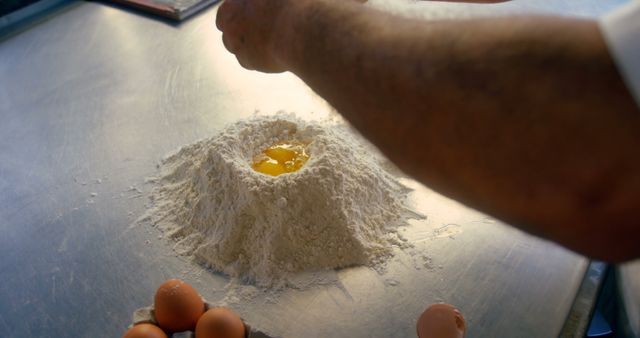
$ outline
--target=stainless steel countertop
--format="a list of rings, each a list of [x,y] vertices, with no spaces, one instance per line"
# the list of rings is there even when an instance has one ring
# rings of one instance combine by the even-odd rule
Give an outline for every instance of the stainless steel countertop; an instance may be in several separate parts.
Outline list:
[[[70,5],[54,16],[0,43],[0,291],[0,337],[119,337],[130,321],[132,310],[151,303],[155,288],[166,278],[181,277],[194,285],[210,302],[225,301],[254,326],[273,335],[291,337],[414,337],[414,321],[427,304],[441,300],[457,305],[468,319],[468,337],[552,337],[560,331],[588,261],[555,245],[526,235],[439,195],[409,179],[407,183],[416,189],[410,198],[429,219],[414,222],[402,232],[416,248],[405,252],[398,251],[383,274],[364,268],[343,269],[334,274],[340,283],[275,293],[229,286],[229,279],[173,254],[171,242],[160,238],[156,229],[130,225],[143,212],[149,187],[143,179],[155,174],[157,160],[178,147],[215,133],[225,125],[255,112],[272,113],[282,108],[309,119],[334,116],[327,104],[291,74],[269,75],[243,70],[223,47],[214,25],[215,7],[182,24],[173,25],[102,4],[88,2]],[[430,16],[458,16],[495,11],[504,13],[537,11],[595,16],[625,1],[585,0],[566,1],[534,0],[489,6],[433,3],[416,5]]]

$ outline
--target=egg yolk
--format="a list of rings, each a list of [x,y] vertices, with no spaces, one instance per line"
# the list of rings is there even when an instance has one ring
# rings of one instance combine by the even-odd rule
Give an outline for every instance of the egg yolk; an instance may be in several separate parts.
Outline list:
[[[254,157],[252,167],[254,170],[267,175],[276,176],[286,173],[291,173],[297,171],[306,163],[310,156],[306,152],[306,145],[299,142],[280,142],[266,149],[260,154]]]

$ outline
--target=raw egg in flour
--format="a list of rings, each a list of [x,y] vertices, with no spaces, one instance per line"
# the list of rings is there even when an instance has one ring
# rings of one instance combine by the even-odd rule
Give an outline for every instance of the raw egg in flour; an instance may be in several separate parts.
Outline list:
[[[223,307],[216,307],[210,309],[201,316],[197,323],[195,334],[197,338],[245,338],[245,327],[240,317],[232,311]]]
[[[297,171],[306,163],[309,158],[309,156],[306,151],[306,144],[299,142],[292,141],[288,142],[281,142],[271,146],[253,158],[253,162],[252,167],[254,170],[267,175],[276,176],[286,173],[291,173]]]
[[[146,323],[142,323],[134,326],[123,334],[123,338],[168,338],[164,331],[155,325]]]
[[[204,312],[205,308],[204,301],[195,289],[190,285],[179,279],[171,279],[164,282],[156,291],[154,303],[154,311],[155,317],[160,327],[170,332],[179,332],[194,329],[199,318]]]
[[[433,304],[424,311],[418,320],[417,325],[417,333],[419,338],[463,338],[466,330],[465,321],[460,311],[451,305],[447,304]]]

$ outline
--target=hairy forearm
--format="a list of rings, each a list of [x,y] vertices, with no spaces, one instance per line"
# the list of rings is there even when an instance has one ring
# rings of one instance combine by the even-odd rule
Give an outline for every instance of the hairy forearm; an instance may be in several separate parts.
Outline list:
[[[595,23],[578,19],[534,17],[428,22],[416,21],[390,16],[349,3],[321,0],[302,1],[289,11],[288,29],[279,42],[282,62],[328,101],[403,170],[440,192],[588,255],[614,260],[640,256],[637,246],[640,224],[634,215],[640,204],[640,165],[637,153],[640,146],[640,115],[610,60]],[[606,253],[597,246],[602,243],[608,247]]]

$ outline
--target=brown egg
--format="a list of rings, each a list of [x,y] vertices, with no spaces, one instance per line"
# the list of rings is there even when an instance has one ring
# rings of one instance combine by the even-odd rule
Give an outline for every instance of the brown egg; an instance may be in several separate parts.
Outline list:
[[[463,338],[466,330],[464,318],[459,310],[448,304],[433,304],[424,311],[418,320],[417,325],[417,333],[419,338]]]
[[[197,338],[245,338],[245,327],[240,317],[232,311],[223,307],[216,307],[208,310],[198,321],[196,328],[195,334]]]
[[[155,317],[158,322],[160,327],[169,332],[180,332],[194,329],[199,318],[204,312],[205,306],[201,297],[193,287],[183,281],[176,279],[171,279],[164,282],[158,289],[155,295],[154,310]]]
[[[124,333],[123,338],[168,338],[164,331],[158,327],[152,324],[142,323],[144,324],[137,324]]]

